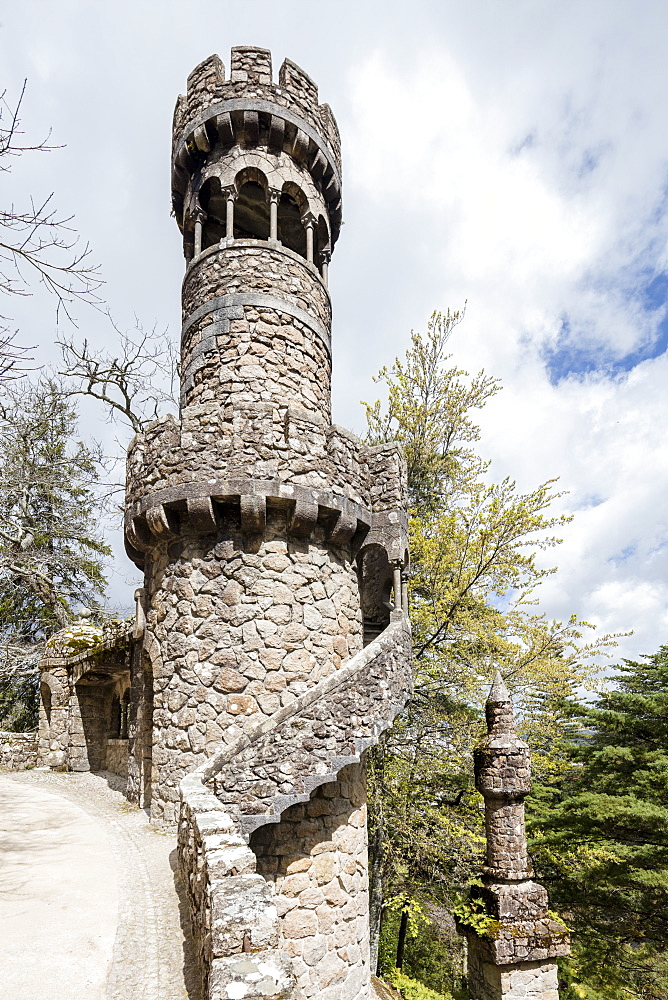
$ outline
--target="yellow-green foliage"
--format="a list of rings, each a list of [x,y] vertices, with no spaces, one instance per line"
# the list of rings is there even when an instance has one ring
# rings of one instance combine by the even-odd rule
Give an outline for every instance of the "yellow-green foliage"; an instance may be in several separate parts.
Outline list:
[[[459,923],[473,930],[478,937],[495,938],[498,934],[500,923],[495,917],[488,913],[482,900],[468,897],[460,897],[452,907],[452,911]]]
[[[393,969],[387,977],[392,985],[400,992],[405,1000],[453,1000],[452,994],[438,992],[426,986],[420,982],[405,975],[397,969]]]

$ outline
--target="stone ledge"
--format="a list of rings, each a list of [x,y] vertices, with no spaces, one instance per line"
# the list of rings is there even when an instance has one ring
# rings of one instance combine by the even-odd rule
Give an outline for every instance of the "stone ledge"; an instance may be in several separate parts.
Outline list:
[[[126,541],[137,561],[163,539],[178,537],[186,523],[198,530],[216,532],[216,520],[213,505],[208,517],[204,517],[198,507],[196,515],[192,501],[206,500],[212,503],[240,503],[242,530],[253,532],[264,530],[259,521],[244,527],[243,498],[262,498],[266,504],[292,509],[292,519],[288,524],[297,538],[308,538],[318,522],[326,527],[329,543],[336,545],[348,544],[357,536],[359,544],[377,544],[387,549],[389,560],[403,559],[408,543],[407,516],[402,510],[374,513],[345,497],[326,491],[281,482],[231,478],[224,480],[183,483],[157,491],[126,507]]]

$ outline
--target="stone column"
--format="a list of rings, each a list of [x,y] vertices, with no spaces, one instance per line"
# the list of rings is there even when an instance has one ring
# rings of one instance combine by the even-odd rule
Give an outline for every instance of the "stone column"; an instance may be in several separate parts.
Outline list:
[[[325,249],[321,251],[321,275],[326,288],[328,286],[328,269],[331,258],[331,249]]]
[[[194,257],[196,258],[202,253],[202,239],[204,216],[204,212],[198,212],[195,219],[194,238]]]
[[[277,189],[269,188],[267,192],[267,197],[269,201],[270,209],[270,240],[278,241],[278,206],[281,195],[281,191]]]
[[[393,564],[393,588],[394,610],[397,611],[402,611],[402,563],[396,560]]]
[[[230,185],[223,188],[222,191],[226,198],[226,240],[234,240],[234,206],[237,195],[237,191],[235,185]]]
[[[302,222],[306,231],[306,259],[308,263],[313,264],[314,262],[314,233],[316,221],[315,217],[312,213],[308,212],[302,216]]]
[[[484,797],[487,849],[481,887],[471,887],[470,903],[479,928],[481,913],[490,917],[487,931],[475,930],[463,916],[458,919],[458,931],[466,936],[468,945],[468,988],[474,1000],[558,1000],[557,957],[569,955],[569,936],[565,926],[548,915],[547,891],[535,881],[527,849],[524,821],[524,799],[531,787],[529,747],[515,733],[512,703],[501,675],[498,671],[486,702],[487,738],[474,752],[476,786]]]
[[[407,569],[402,569],[401,580],[401,589],[402,611],[407,618],[409,614],[408,589],[409,573]]]

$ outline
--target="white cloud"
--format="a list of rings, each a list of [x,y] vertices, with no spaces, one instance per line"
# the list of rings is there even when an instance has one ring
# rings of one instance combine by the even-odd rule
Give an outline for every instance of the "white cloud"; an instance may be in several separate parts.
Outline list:
[[[337,2],[336,11],[302,0],[277,5],[261,0],[242,6],[223,0],[190,3],[122,0],[110,6],[28,0],[5,11],[0,36],[8,83],[14,90],[29,75],[27,113],[37,132],[53,124],[55,140],[69,145],[40,162],[25,160],[12,176],[12,194],[52,188],[103,262],[109,300],[124,323],[136,312],[147,322],[178,329],[181,263],[178,233],[168,214],[169,129],[173,103],[193,65],[214,49],[228,62],[229,45],[248,42],[272,47],[276,66],[286,54],[310,72],[337,116],[344,140],[345,227],[330,270],[334,303],[335,418],[360,429],[359,399],[374,396],[371,373],[405,348],[409,327],[423,325],[432,309],[470,305],[453,344],[457,364],[502,376],[506,387],[483,415],[483,446],[499,478],[509,473],[526,489],[555,474],[572,495],[563,503],[580,509],[557,556],[562,569],[545,587],[546,609],[563,617],[573,609],[611,629],[637,628],[624,652],[650,651],[666,639],[668,539],[664,500],[668,486],[666,355],[644,361],[623,377],[611,377],[605,365],[653,342],[666,307],[644,299],[645,285],[668,265],[668,227],[665,208],[668,165],[665,53],[668,8],[651,0],[494,4],[436,0]],[[544,352],[575,349],[591,361],[589,373],[550,384]],[[37,332],[47,359],[53,320],[48,305],[36,298],[16,309],[25,330]],[[108,334],[99,318],[85,314],[82,330],[100,341]]]

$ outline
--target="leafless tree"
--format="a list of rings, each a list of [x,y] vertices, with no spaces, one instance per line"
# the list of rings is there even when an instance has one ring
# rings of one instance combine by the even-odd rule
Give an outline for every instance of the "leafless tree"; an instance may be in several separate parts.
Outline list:
[[[0,293],[10,296],[30,296],[35,284],[41,285],[55,297],[57,314],[63,313],[73,322],[71,307],[76,300],[99,306],[101,302],[98,292],[102,283],[96,266],[91,263],[89,244],[82,245],[78,235],[72,226],[72,216],[63,216],[56,211],[52,193],[37,200],[30,198],[28,204],[20,206],[13,203],[0,209]],[[26,80],[16,103],[10,104],[4,90],[0,95],[0,173],[11,172],[13,159],[29,152],[46,152],[58,148],[50,143],[50,134],[39,142],[29,142],[22,128],[20,113],[26,89]],[[31,349],[18,346],[8,316],[0,315],[0,383],[22,375]]]
[[[148,422],[158,417],[164,406],[179,406],[174,394],[178,376],[178,360],[175,346],[166,332],[146,331],[137,320],[131,332],[122,331],[109,316],[117,336],[117,351],[95,350],[85,339],[78,345],[72,336],[59,341],[63,356],[63,369],[58,373],[70,380],[69,394],[92,397],[107,406],[109,420],[113,421],[119,417],[127,422],[135,433],[140,432]]]

